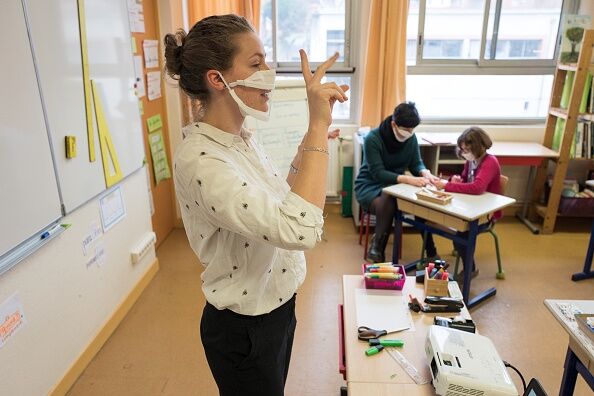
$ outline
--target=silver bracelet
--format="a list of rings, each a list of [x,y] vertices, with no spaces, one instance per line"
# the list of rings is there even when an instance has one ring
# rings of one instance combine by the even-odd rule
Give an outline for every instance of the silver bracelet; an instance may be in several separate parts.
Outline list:
[[[297,174],[299,170],[299,169],[294,166],[293,165],[291,162],[290,167],[290,172],[294,174]]]
[[[329,152],[327,148],[319,147],[305,147],[301,150],[305,152],[307,151],[311,151],[324,153],[328,155],[329,155]]]

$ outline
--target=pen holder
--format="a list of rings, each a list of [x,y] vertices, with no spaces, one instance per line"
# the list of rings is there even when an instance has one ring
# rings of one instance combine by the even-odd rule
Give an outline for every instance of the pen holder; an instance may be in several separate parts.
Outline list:
[[[448,280],[434,279],[430,279],[429,274],[427,268],[425,268],[424,287],[424,291],[426,296],[449,296],[448,285]]]
[[[398,271],[394,274],[400,274],[402,278],[398,279],[379,279],[367,278],[365,274],[369,273],[368,268],[371,264],[363,263],[362,268],[365,285],[366,289],[383,289],[402,290],[406,279],[406,274],[403,265],[391,265]],[[393,263],[382,263],[378,265],[389,265]]]

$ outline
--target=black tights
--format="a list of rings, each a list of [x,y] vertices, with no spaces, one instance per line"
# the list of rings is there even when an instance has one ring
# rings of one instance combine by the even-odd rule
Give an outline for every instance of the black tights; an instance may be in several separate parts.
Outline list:
[[[392,196],[383,192],[373,200],[370,206],[370,212],[376,216],[376,220],[375,231],[376,235],[389,234],[392,228],[393,221],[397,208],[397,200]],[[425,247],[427,257],[431,257],[437,255],[435,244],[431,233],[427,233],[427,237]],[[417,221],[424,222],[425,220],[417,217]],[[421,231],[421,237],[424,235]]]

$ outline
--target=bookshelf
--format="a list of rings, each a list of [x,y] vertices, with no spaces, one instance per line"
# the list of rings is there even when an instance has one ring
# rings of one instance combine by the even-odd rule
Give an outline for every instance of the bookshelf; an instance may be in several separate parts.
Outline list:
[[[559,157],[557,158],[543,160],[537,171],[536,175],[532,200],[534,204],[532,214],[542,218],[541,233],[548,234],[553,233],[557,217],[564,214],[559,213],[561,194],[571,158],[572,152],[577,152],[575,141],[577,128],[583,128],[587,125],[590,138],[592,131],[590,122],[594,121],[594,113],[579,112],[589,72],[594,72],[594,66],[591,62],[594,42],[594,30],[584,30],[579,58],[576,64],[559,64],[556,68],[543,142],[544,147],[553,148],[555,144],[555,135],[557,120],[561,119],[565,120],[558,143]],[[548,178],[549,161],[554,161],[555,165],[547,201],[544,205],[538,203]],[[567,108],[562,108],[561,101],[565,82],[569,72],[573,72],[573,82]],[[591,161],[592,141],[591,140],[584,158]],[[578,121],[584,121],[588,124],[578,125]],[[585,203],[594,203],[594,201],[586,202]]]

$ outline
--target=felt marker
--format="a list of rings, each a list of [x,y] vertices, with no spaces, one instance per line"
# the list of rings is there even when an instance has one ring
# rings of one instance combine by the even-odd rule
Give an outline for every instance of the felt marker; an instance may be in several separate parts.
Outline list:
[[[394,267],[393,268],[385,267],[382,267],[378,268],[370,268],[367,270],[371,273],[398,273],[399,271],[399,269]]]
[[[389,273],[367,273],[366,272],[365,277],[371,279],[394,279],[394,280],[403,278],[402,277],[402,275],[398,273],[399,274]]]
[[[378,346],[374,346],[366,350],[365,353],[367,356],[371,356],[376,354],[380,352],[384,349],[384,346],[380,345],[376,345]]]
[[[402,347],[404,346],[404,342],[403,340],[395,339],[391,340],[387,339],[371,339],[368,341],[370,346],[376,346],[380,345],[384,347]]]

